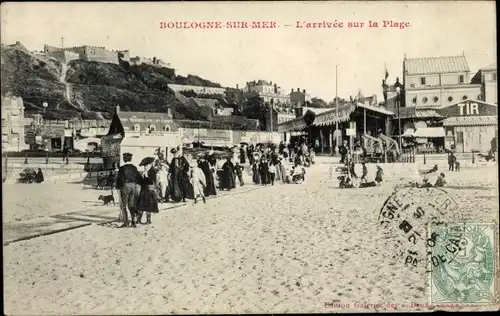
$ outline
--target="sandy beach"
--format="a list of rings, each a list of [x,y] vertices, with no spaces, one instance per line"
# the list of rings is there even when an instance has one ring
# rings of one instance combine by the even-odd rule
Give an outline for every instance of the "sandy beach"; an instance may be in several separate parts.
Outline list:
[[[152,314],[333,312],[337,311],[386,310],[386,304],[395,304],[390,310],[429,310],[412,304],[428,305],[428,278],[424,265],[412,269],[393,257],[391,240],[384,237],[377,220],[381,207],[392,191],[393,182],[389,181],[381,187],[362,189],[335,189],[328,172],[330,165],[317,165],[309,168],[306,182],[300,185],[277,185],[248,192],[209,200],[207,204],[198,204],[165,211],[153,217],[153,225],[124,230],[95,225],[4,246],[5,314],[39,314]],[[448,184],[447,193],[460,205],[460,212],[471,221],[498,223],[497,168],[493,166],[485,169],[465,169],[460,172],[446,172]],[[4,191],[4,217],[7,221],[43,215],[36,208],[47,214],[81,206],[84,200],[95,199],[95,194],[72,185],[52,185],[60,194],[47,198],[35,190],[24,200],[10,200],[9,191]],[[26,214],[12,214],[23,208],[34,209]]]

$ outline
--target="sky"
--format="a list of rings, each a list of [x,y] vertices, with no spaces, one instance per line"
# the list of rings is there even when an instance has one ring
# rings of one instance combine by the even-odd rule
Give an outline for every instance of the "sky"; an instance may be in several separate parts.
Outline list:
[[[61,46],[61,36],[65,47],[86,45],[105,46],[110,49],[129,49],[131,56],[156,57],[170,63],[179,75],[194,74],[229,87],[243,86],[248,81],[262,79],[276,83],[285,90],[304,89],[312,95],[330,101],[336,96],[336,68],[337,64],[338,95],[345,98],[356,95],[360,89],[365,96],[376,94],[382,100],[381,82],[387,66],[390,83],[402,75],[402,64],[405,54],[409,58],[465,55],[472,73],[489,64],[496,62],[495,1],[425,2],[308,2],[293,1],[289,2],[213,2],[135,3],[1,3],[1,40],[3,44],[12,44],[19,41],[30,50],[43,50],[43,45]],[[183,29],[159,28],[161,22],[192,22],[220,21],[223,25],[235,21],[267,21],[276,23],[277,28]],[[343,22],[343,27],[326,29],[296,28],[297,22]],[[409,22],[409,27],[401,28],[381,27],[383,21]],[[363,28],[348,28],[348,22],[365,22]],[[368,27],[369,20],[379,22],[379,27]]]

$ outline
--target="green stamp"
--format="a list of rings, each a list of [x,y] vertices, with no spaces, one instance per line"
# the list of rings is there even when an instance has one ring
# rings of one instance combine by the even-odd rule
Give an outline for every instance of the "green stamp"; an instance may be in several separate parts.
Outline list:
[[[429,248],[430,284],[430,304],[436,304],[452,303],[457,304],[482,304],[495,303],[495,259],[495,224],[458,223],[445,225],[430,224],[429,228],[430,240],[427,244]]]

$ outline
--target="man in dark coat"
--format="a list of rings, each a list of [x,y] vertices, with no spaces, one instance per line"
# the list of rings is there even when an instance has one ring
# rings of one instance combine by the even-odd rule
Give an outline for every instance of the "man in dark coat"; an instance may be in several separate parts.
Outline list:
[[[209,162],[208,161],[208,156],[201,156],[198,163],[198,167],[201,169],[205,176],[206,180],[206,185],[204,188],[204,193],[205,197],[213,195],[216,195],[216,190],[213,172]]]
[[[235,187],[234,182],[234,166],[232,162],[230,157],[228,157],[226,162],[223,164],[222,169],[222,180],[221,189],[227,189],[228,191]]]
[[[269,166],[267,161],[264,157],[260,162],[259,167],[259,172],[261,179],[261,184],[266,185],[269,183],[268,178],[269,170]]]
[[[240,150],[240,162],[241,164],[245,164],[246,162],[246,152],[244,146],[245,145],[241,145]]]
[[[124,152],[123,157],[124,164],[119,169],[116,181],[116,189],[119,190],[121,199],[120,201],[120,205],[123,223],[119,228],[124,228],[129,226],[127,207],[130,213],[132,227],[136,227],[136,219],[137,213],[136,202],[138,194],[136,186],[141,179],[141,175],[135,166],[131,162],[132,158],[132,154]]]

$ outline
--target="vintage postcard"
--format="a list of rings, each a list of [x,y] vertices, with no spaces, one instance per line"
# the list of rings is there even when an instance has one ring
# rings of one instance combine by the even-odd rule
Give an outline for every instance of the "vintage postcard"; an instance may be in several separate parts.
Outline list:
[[[228,1],[180,2],[154,3],[126,2],[100,3],[83,2],[1,3],[2,206],[5,315],[209,314],[471,311],[492,311],[500,309],[498,161],[498,100],[495,1]]]

